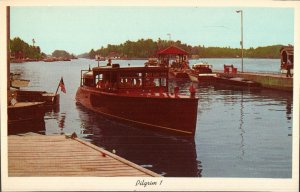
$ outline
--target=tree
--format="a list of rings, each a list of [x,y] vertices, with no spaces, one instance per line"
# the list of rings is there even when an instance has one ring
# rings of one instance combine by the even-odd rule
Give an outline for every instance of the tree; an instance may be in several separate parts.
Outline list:
[[[66,58],[70,59],[71,57],[71,56],[67,51],[63,50],[55,50],[52,54],[53,57],[60,58]]]
[[[90,53],[89,51],[89,58],[91,59],[95,58],[96,52],[95,53],[94,49],[91,49]]]
[[[32,46],[25,42],[21,39],[18,37],[13,38],[15,39],[10,40],[10,51],[12,55],[18,55],[22,54],[24,58],[39,59],[42,57],[41,50],[39,46]]]

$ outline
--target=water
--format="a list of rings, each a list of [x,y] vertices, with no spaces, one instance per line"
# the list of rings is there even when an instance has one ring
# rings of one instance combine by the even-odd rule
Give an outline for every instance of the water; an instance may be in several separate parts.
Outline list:
[[[246,72],[253,72],[272,73],[280,73],[280,59],[254,59],[244,58],[243,63],[243,70]],[[223,70],[223,68],[224,64],[229,65],[233,64],[235,68],[236,66],[239,72],[240,71],[241,71],[242,66],[241,65],[241,58],[234,59],[228,58],[202,58],[204,59],[200,59],[190,60],[190,65],[203,61],[213,65],[213,69],[218,70]]]
[[[80,70],[98,65],[96,61],[80,59],[67,62],[37,62],[18,64],[11,64],[11,71],[15,73],[21,73],[21,78],[31,80],[29,90],[44,90],[54,93],[62,76],[68,93],[60,93],[61,102],[59,111],[50,111],[46,113],[44,125],[32,131],[48,135],[77,132],[78,137],[111,151],[115,150],[116,154],[167,177],[242,177],[265,178],[290,178],[292,167],[292,118],[293,102],[291,93],[281,92],[270,90],[253,91],[241,90],[232,90],[221,87],[195,84],[199,101],[196,134],[194,138],[172,136],[128,126],[105,118],[80,106],[75,104],[75,94],[80,82]],[[279,60],[247,59],[247,63],[253,63],[245,68],[250,71],[268,71],[276,73],[279,66]],[[204,59],[214,65],[214,69],[222,69],[224,63],[239,63],[240,59]],[[191,82],[187,81],[170,81],[170,87],[179,86],[181,93],[187,93]],[[124,66],[128,65],[135,66],[143,65],[145,61],[139,60],[113,61]],[[200,61],[192,60],[191,63]],[[106,62],[100,62],[101,66]]]

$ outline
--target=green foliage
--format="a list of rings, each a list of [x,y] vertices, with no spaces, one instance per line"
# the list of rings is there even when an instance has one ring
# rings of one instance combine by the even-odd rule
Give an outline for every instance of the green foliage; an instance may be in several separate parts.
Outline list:
[[[71,57],[71,56],[67,51],[61,50],[55,50],[52,54],[53,57],[60,58],[66,58],[70,59]]]
[[[14,38],[15,39],[10,40],[10,51],[12,54],[13,55],[16,53],[22,53],[24,56],[24,58],[37,59],[38,59],[42,58],[43,54],[42,52],[41,54],[41,50],[39,46],[32,46],[22,40],[18,37]]]
[[[93,49],[88,53],[88,57],[92,59],[95,58],[95,55],[99,55],[105,57],[110,57],[112,53],[116,54],[122,58],[146,58],[150,57],[155,56],[158,51],[169,46],[173,45],[185,50],[190,53],[193,58],[232,58],[241,57],[241,49],[237,48],[223,47],[205,47],[200,45],[196,46],[187,45],[178,40],[174,41],[162,40],[159,38],[156,42],[151,39],[140,39],[136,41],[132,41],[128,40],[126,42],[119,45],[114,45],[108,44],[106,48],[102,47],[96,51]],[[279,58],[279,51],[282,45],[275,45],[263,47],[244,49],[244,57],[253,58]],[[82,56],[87,56],[86,54]]]

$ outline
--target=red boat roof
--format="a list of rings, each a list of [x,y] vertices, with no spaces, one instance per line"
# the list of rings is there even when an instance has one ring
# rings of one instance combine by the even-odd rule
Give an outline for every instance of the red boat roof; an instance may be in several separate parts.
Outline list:
[[[158,52],[158,55],[172,55],[170,54],[177,55],[189,55],[187,54],[189,53],[184,50],[175,46],[171,46]]]
[[[106,66],[102,67],[95,67],[92,69],[94,73],[95,72],[112,71],[120,71],[137,72],[167,72],[168,70],[168,68],[162,67],[155,67],[157,66],[149,67],[117,67]]]

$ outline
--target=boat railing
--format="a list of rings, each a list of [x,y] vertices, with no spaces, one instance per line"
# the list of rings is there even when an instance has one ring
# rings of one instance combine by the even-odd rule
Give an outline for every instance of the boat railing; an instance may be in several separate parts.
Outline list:
[[[81,76],[80,81],[80,86],[82,86],[83,85],[83,81],[84,77],[83,76],[84,74],[90,71],[91,70],[81,70],[81,74],[80,78]]]

